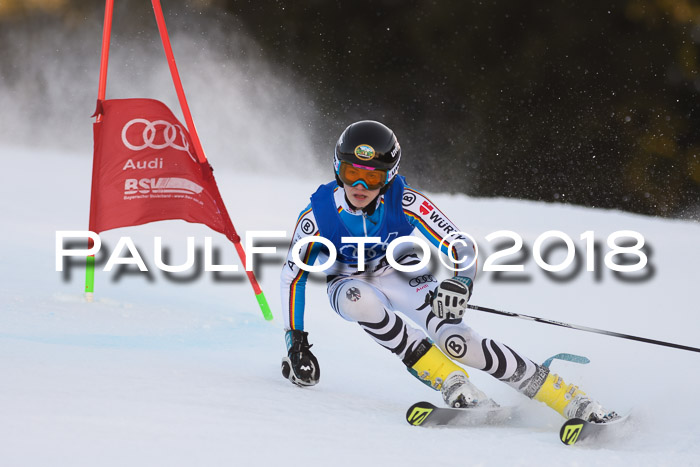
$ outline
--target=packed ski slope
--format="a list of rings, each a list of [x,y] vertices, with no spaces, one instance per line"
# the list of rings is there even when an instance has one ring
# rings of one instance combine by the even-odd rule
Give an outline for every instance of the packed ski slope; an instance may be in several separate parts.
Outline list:
[[[232,245],[202,226],[173,221],[111,231],[101,236],[107,246],[115,246],[119,236],[131,236],[151,270],[150,274],[97,271],[95,303],[82,301],[83,271],[79,260],[64,273],[55,272],[55,231],[87,229],[91,164],[89,153],[67,154],[4,145],[0,148],[3,194],[0,205],[3,220],[0,295],[0,466],[290,465],[295,466],[422,465],[700,465],[697,389],[700,384],[700,354],[469,311],[466,319],[483,334],[502,341],[538,362],[562,351],[589,356],[591,364],[554,363],[555,370],[619,412],[634,410],[634,422],[625,437],[600,446],[567,448],[558,441],[559,416],[475,369],[473,380],[501,404],[518,404],[522,418],[506,426],[462,429],[419,429],[404,422],[405,409],[418,399],[439,403],[440,396],[412,378],[395,357],[372,342],[358,327],[337,317],[328,306],[322,280],[315,280],[308,286],[306,327],[323,371],[319,386],[302,390],[282,379],[278,365],[285,351],[277,279],[288,239],[278,243],[278,253],[261,256],[257,274],[276,315],[273,322],[264,322],[243,273],[226,273],[226,282],[215,282],[210,272],[177,283],[153,267],[153,236],[161,236],[172,251],[171,264],[184,262],[186,236],[194,236],[200,248],[205,236],[213,236],[227,263],[237,263]],[[620,281],[599,261],[600,279],[583,268],[567,282],[554,282],[537,267],[531,256],[512,255],[503,261],[524,263],[529,282],[503,282],[487,271],[479,274],[472,302],[476,304],[700,347],[697,291],[700,227],[697,223],[653,219],[617,212],[520,201],[474,199],[459,195],[434,194],[431,199],[482,246],[480,265],[495,248],[483,237],[504,228],[519,233],[529,247],[546,230],[561,230],[572,237],[584,261],[583,232],[592,230],[602,246],[611,232],[630,229],[642,233],[651,249],[651,278],[634,284]],[[217,169],[218,183],[238,231],[291,230],[309,195],[326,177],[320,171],[304,177],[256,174]]]

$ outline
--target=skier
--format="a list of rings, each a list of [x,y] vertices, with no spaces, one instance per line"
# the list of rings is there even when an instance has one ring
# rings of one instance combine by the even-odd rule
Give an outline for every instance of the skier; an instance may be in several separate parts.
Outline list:
[[[568,419],[576,417],[595,422],[604,422],[616,416],[573,385],[568,385],[558,376],[502,343],[482,336],[464,322],[463,316],[472,293],[476,266],[474,245],[469,239],[457,234],[460,230],[423,194],[407,185],[404,178],[398,175],[401,148],[392,130],[377,121],[359,121],[347,127],[336,144],[334,157],[335,181],[319,187],[297,221],[287,259],[281,275],[281,290],[288,353],[282,362],[282,375],[298,386],[312,386],[319,382],[320,368],[304,330],[305,285],[309,273],[294,264],[293,248],[302,238],[309,242],[300,246],[298,258],[308,265],[327,262],[332,251],[317,239],[323,237],[332,243],[338,257],[327,271],[327,291],[331,307],[343,318],[356,323],[375,341],[395,354],[413,375],[440,392],[447,406],[466,408],[497,405],[470,381],[468,373],[459,364],[483,370],[530,398],[543,402]],[[394,239],[410,235],[416,229],[445,255],[459,264],[472,264],[468,268],[439,283],[427,268],[411,273],[400,272],[388,263],[386,247]],[[416,265],[421,261],[413,243],[402,243],[392,254],[400,266]],[[360,271],[362,258],[358,251],[358,243],[341,242],[341,237],[374,237],[364,248],[364,271]],[[461,242],[440,242],[450,234],[457,235]],[[422,327],[418,329],[405,321],[397,311]]]

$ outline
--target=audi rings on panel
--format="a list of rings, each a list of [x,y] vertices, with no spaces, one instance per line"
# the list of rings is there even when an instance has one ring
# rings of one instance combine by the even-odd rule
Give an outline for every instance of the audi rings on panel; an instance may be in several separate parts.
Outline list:
[[[190,147],[184,130],[180,125],[171,123],[164,120],[157,120],[152,122],[146,119],[141,118],[137,118],[131,120],[124,125],[121,134],[123,144],[128,148],[134,151],[139,151],[147,148],[156,149],[163,149],[167,147],[187,152],[190,157],[196,162],[197,161],[192,155],[189,150]],[[136,124],[143,124],[144,128],[141,134],[143,142],[142,144],[135,144],[127,138],[127,132],[131,126]],[[155,143],[159,126],[162,126],[163,143]]]

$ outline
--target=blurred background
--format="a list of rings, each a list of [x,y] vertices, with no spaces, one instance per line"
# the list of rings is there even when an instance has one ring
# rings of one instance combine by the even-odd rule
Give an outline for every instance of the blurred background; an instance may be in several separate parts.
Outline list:
[[[477,197],[506,197],[564,203],[700,221],[700,2],[689,0],[630,0],[376,1],[162,0],[177,62],[198,130],[212,165],[304,175],[310,171],[331,175],[331,155],[336,139],[348,123],[365,118],[383,121],[396,132],[403,149],[402,171],[413,186],[435,192],[458,192]],[[89,156],[92,148],[91,119],[97,93],[104,0],[0,0],[0,144],[51,147]],[[116,0],[107,98],[152,97],[165,101],[179,116],[179,109],[148,0]]]

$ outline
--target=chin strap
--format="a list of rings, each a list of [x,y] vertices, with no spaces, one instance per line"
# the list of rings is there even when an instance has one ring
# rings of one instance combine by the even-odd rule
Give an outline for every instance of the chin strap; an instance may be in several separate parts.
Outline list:
[[[391,186],[396,178],[397,177],[394,177],[385,185],[381,188],[379,193],[380,195],[384,195],[388,190]]]

